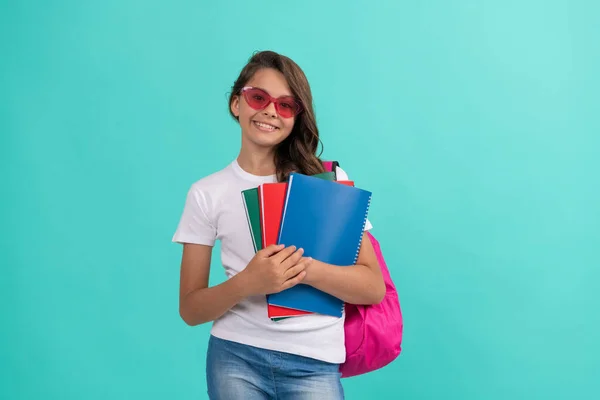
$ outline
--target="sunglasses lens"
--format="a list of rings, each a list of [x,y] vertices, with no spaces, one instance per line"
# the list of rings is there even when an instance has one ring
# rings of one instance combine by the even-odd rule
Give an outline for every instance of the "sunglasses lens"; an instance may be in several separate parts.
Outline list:
[[[244,92],[246,101],[249,105],[251,107],[255,109],[260,109],[265,108],[269,101],[268,95],[263,91],[259,89],[254,88],[248,90]]]
[[[278,111],[281,116],[285,118],[290,118],[297,114],[299,110],[297,103],[295,102],[293,98],[282,98],[278,100]]]

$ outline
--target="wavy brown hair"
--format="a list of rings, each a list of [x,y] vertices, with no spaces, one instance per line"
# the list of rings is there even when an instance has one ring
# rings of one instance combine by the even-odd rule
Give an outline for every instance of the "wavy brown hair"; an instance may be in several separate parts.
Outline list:
[[[320,159],[316,154],[320,141],[313,105],[311,89],[304,73],[294,61],[287,57],[272,51],[263,51],[254,54],[243,68],[233,86],[229,99],[229,111],[235,120],[240,120],[231,112],[231,105],[235,95],[241,95],[241,90],[258,70],[265,68],[275,69],[283,74],[293,95],[299,100],[302,106],[302,112],[296,118],[293,129],[288,137],[278,145],[275,151],[275,163],[277,179],[280,183],[287,180],[291,171],[309,175],[325,172]]]

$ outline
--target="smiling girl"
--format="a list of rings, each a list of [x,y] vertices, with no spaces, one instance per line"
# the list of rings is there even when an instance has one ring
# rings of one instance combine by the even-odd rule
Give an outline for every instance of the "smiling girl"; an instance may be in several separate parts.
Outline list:
[[[237,158],[221,169],[193,183],[188,192],[184,210],[172,241],[183,244],[180,278],[180,315],[187,324],[193,326],[213,321],[208,347],[206,370],[208,392],[210,399],[342,399],[344,395],[340,380],[339,365],[345,361],[344,318],[313,314],[273,322],[267,315],[266,294],[278,292],[300,283],[310,285],[352,304],[375,304],[381,301],[385,293],[384,283],[371,242],[364,236],[356,265],[347,266],[330,265],[304,257],[302,249],[272,245],[255,253],[249,233],[240,191],[265,183],[286,181],[291,172],[313,175],[324,171],[321,160],[316,155],[319,139],[312,103],[312,94],[304,73],[294,61],[274,52],[266,51],[255,54],[241,72],[233,86],[229,102],[230,113],[239,123],[241,130],[241,147]],[[221,243],[221,260],[228,279],[218,285],[209,287],[209,272],[213,246],[218,239]],[[338,166],[336,171],[339,181],[349,178]],[[367,221],[365,231],[372,225]]]

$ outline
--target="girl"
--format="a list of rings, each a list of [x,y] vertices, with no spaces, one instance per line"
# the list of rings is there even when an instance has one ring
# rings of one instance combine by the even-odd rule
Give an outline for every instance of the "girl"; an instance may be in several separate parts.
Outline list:
[[[302,248],[270,246],[254,254],[240,191],[265,183],[286,181],[290,173],[294,171],[308,175],[324,172],[321,161],[316,155],[319,135],[313,110],[311,90],[304,73],[291,59],[270,51],[255,54],[241,72],[233,87],[229,100],[230,113],[238,121],[241,128],[241,146],[237,158],[223,168],[195,182],[191,187],[173,241],[183,244],[180,278],[180,316],[190,326],[213,321],[208,347],[206,371],[208,392],[210,399],[339,399],[344,397],[338,369],[345,359],[344,319],[314,314],[273,322],[267,315],[266,294],[278,292],[301,283],[310,285],[352,304],[373,304],[381,301],[385,293],[384,282],[370,241],[363,237],[357,264],[350,266],[331,265],[304,257]],[[208,287],[212,248],[216,240],[221,240],[221,259],[228,279],[219,285]],[[349,179],[345,172],[337,167],[337,179]],[[365,229],[372,226],[368,220]]]

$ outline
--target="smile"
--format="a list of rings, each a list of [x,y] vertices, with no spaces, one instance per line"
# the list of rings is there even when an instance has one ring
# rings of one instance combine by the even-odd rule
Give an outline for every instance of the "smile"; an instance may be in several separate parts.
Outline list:
[[[280,128],[277,127],[266,123],[264,123],[256,121],[253,121],[254,125],[260,130],[266,132],[272,132]]]

